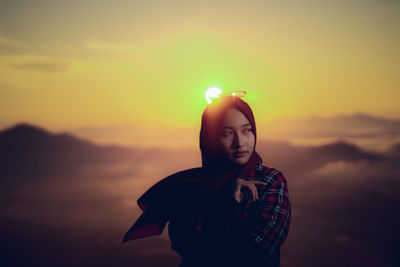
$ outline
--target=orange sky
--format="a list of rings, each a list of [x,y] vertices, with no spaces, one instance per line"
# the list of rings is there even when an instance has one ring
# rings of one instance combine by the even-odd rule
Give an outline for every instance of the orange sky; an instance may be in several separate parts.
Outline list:
[[[398,47],[400,37],[399,18],[400,4],[396,1],[286,1],[282,3],[271,1],[57,1],[0,1],[0,126],[5,127],[21,121],[29,122],[54,130],[73,129],[90,126],[103,127],[133,127],[147,131],[143,135],[157,136],[157,131],[172,131],[180,129],[188,135],[197,134],[201,113],[205,106],[204,95],[206,88],[217,85],[226,91],[244,89],[249,93],[246,99],[253,109],[259,124],[275,119],[288,118],[301,118],[315,115],[330,116],[360,112],[391,118],[400,118],[398,101],[400,94],[399,86],[400,58]]]

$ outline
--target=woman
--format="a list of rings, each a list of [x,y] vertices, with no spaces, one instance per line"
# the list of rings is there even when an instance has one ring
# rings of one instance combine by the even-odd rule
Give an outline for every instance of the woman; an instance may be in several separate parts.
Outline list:
[[[262,165],[262,159],[255,150],[256,140],[256,129],[253,113],[247,103],[235,96],[224,96],[219,100],[207,106],[203,113],[200,135],[200,147],[202,155],[202,168],[195,168],[180,172],[165,178],[151,188],[137,201],[144,212],[125,236],[124,241],[161,233],[167,222],[171,246],[182,258],[180,267],[206,266],[280,266],[280,247],[286,239],[289,228],[291,215],[291,207],[288,195],[287,182],[283,174],[279,170]]]

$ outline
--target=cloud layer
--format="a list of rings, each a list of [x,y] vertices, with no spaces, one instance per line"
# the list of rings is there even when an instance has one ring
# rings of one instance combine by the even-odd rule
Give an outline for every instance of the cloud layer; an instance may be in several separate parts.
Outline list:
[[[11,177],[21,181],[12,187],[1,187],[0,225],[3,230],[1,249],[9,266],[35,265],[48,266],[86,266],[90,265],[105,266],[178,266],[179,256],[171,250],[166,230],[162,235],[133,241],[121,247],[120,242],[125,232],[141,213],[135,201],[140,195],[161,178],[183,169],[199,166],[199,156],[196,149],[153,149],[146,151],[142,149],[113,161],[105,155],[114,153],[112,147],[104,147],[93,152],[106,161],[88,161],[84,164],[70,165],[70,171],[51,172],[39,179],[29,180],[30,175]],[[400,262],[398,254],[400,232],[398,228],[400,217],[396,212],[400,201],[400,166],[398,157],[361,150],[352,144],[336,143],[319,147],[297,147],[282,143],[270,143],[258,147],[266,165],[279,168],[287,178],[293,210],[292,223],[288,238],[282,248],[282,266],[397,266]],[[59,149],[60,140],[53,144]],[[0,134],[0,142],[4,135]]]

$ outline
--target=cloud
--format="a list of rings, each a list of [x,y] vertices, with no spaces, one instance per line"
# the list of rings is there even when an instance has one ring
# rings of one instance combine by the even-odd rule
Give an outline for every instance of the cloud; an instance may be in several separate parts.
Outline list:
[[[11,55],[1,56],[0,59],[2,62],[2,64],[12,68],[23,70],[30,70],[42,72],[47,73],[53,73],[64,72],[69,69],[69,64],[67,60],[52,58],[52,57],[33,55],[35,54],[19,54],[15,55]]]
[[[121,43],[102,42],[98,41],[92,41],[90,42],[85,42],[84,45],[87,49],[95,51],[105,52],[110,53],[123,55],[130,56],[138,54],[137,49],[138,51],[138,47],[133,45]]]
[[[323,137],[327,138],[332,137],[340,138],[345,137],[352,137],[365,138],[381,136],[383,134],[399,136],[400,126],[400,120],[394,120],[378,117],[364,113],[357,113],[353,114],[343,114],[330,117],[320,117],[314,116],[301,119],[286,119],[276,120],[280,129],[284,126],[292,127],[298,130],[292,134],[294,134],[299,137],[312,138],[319,138]]]
[[[0,36],[0,51],[3,53],[14,53],[23,49],[26,47],[24,44],[18,41]]]
[[[381,194],[390,194],[393,188],[379,187],[372,187],[377,177],[380,177],[382,183],[395,183],[400,174],[400,166],[394,166],[388,162],[376,162],[365,160],[351,162],[339,160],[339,161],[328,162],[322,166],[314,170],[307,172],[307,177],[302,183],[321,182],[328,184],[333,184],[351,185],[359,184],[360,188],[367,187],[373,192]]]
[[[26,55],[28,56],[22,56],[16,59],[16,61],[10,64],[12,66],[18,69],[27,69],[39,71],[49,73],[60,72],[64,72],[68,69],[68,65],[66,61],[52,58],[48,57],[40,56]]]
[[[24,63],[14,64],[14,67],[18,69],[28,69],[40,71],[49,73],[58,72],[63,72],[67,70],[68,65],[63,62],[60,62],[56,60],[39,60],[41,61],[36,61],[28,62]]]
[[[197,134],[198,136],[198,127],[174,127],[163,125],[162,127],[158,127],[157,131],[154,131],[154,126],[144,125],[131,125],[100,126],[88,125],[83,127],[67,129],[71,132],[76,135],[95,141],[95,142],[105,144],[116,143],[124,145],[132,145],[144,147],[157,147],[161,148],[170,147],[199,147],[194,143],[198,141]]]
[[[2,194],[2,198],[8,198],[9,201],[3,201],[1,213],[3,229],[7,229],[7,234],[3,239],[9,244],[14,240],[28,245],[35,250],[52,251],[52,255],[63,259],[63,251],[68,251],[77,246],[79,251],[85,251],[85,255],[72,253],[68,261],[84,262],[91,261],[93,265],[102,266],[103,262],[111,263],[116,256],[119,260],[112,266],[125,266],[135,262],[135,266],[176,266],[180,259],[170,248],[166,229],[162,235],[130,242],[121,247],[117,247],[116,243],[139,216],[140,211],[136,203],[137,198],[154,183],[171,172],[173,161],[165,162],[159,161],[172,153],[177,158],[187,155],[187,151],[168,150],[153,150],[146,162],[141,162],[133,173],[129,164],[116,164],[105,167],[101,164],[95,165],[58,177],[21,188],[17,191]],[[396,214],[387,212],[396,210],[399,198],[396,193],[400,186],[394,179],[398,174],[383,164],[374,166],[371,161],[362,160],[350,163],[343,161],[329,162],[315,170],[287,174],[293,211],[292,225],[282,253],[283,261],[289,266],[309,266],[310,262],[315,266],[366,266],[370,260],[379,263],[394,263],[396,259],[389,249],[397,244],[393,237],[399,234],[397,226],[400,219]],[[30,253],[23,249],[9,245],[10,255],[16,254],[28,260],[50,267],[51,255],[35,259],[24,257]],[[330,257],[336,258],[331,263],[325,260]],[[362,251],[370,253],[361,259]],[[302,179],[304,183],[293,183],[297,179]],[[385,260],[379,255],[389,253]],[[386,234],[381,234],[381,227],[385,228]],[[186,162],[187,167],[191,166],[190,162]],[[343,181],[338,183],[331,181]]]
[[[134,155],[126,154],[127,160],[106,165],[104,161],[88,164],[84,167],[28,182],[13,190],[0,189],[0,226],[4,229],[3,248],[11,258],[23,261],[27,265],[53,266],[54,261],[65,260],[67,266],[85,266],[89,265],[104,266],[178,266],[179,256],[171,250],[166,229],[162,235],[128,242],[124,247],[116,244],[141,213],[136,202],[139,196],[160,179],[176,171],[197,166],[199,151],[194,149],[167,149],[142,149],[135,155],[145,159],[140,161]],[[288,182],[293,214],[290,232],[282,250],[282,265],[298,267],[305,266],[395,266],[399,259],[396,249],[399,245],[399,232],[400,217],[396,211],[400,202],[400,165],[394,165],[382,154],[359,150],[355,145],[339,143],[320,147],[298,147],[283,143],[267,143],[261,152],[273,160],[277,154],[280,158],[276,166],[283,170]],[[286,168],[292,165],[307,166],[304,168]],[[43,250],[51,253],[39,254]]]
[[[311,175],[320,179],[323,177],[333,177],[331,176],[340,177],[355,177],[356,174],[360,174],[360,170],[363,170],[363,173],[365,173],[367,167],[369,171],[371,171],[369,167],[369,162],[365,160],[360,161],[356,162],[348,162],[340,160],[340,161],[329,162],[317,169],[310,172]]]
[[[273,139],[285,140],[289,140],[295,143],[308,145],[313,144],[318,144],[331,142],[338,139],[345,140],[365,148],[382,151],[386,149],[391,145],[400,141],[400,119],[389,119],[359,112],[352,114],[342,114],[330,117],[321,117],[315,116],[303,118],[289,119],[276,119],[265,122],[260,122],[259,125],[262,130],[263,136]],[[274,125],[274,128],[265,128],[267,125]]]

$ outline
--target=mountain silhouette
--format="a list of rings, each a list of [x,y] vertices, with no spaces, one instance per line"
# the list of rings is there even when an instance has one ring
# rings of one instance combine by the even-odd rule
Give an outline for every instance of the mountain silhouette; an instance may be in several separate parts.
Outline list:
[[[400,144],[395,144],[386,153],[381,153],[373,151],[369,151],[362,149],[356,145],[347,142],[342,140],[338,140],[334,142],[317,146],[295,146],[285,142],[275,142],[263,140],[257,147],[257,151],[260,151],[263,157],[265,163],[294,173],[298,171],[305,171],[318,168],[330,162],[342,161],[351,162],[357,161],[382,162],[386,162],[395,167],[400,165]]]
[[[62,174],[73,172],[84,166],[93,165],[111,164],[121,162],[131,162],[138,165],[138,160],[147,160],[158,155],[167,155],[171,153],[167,148],[158,150],[132,147],[97,145],[87,140],[81,139],[68,133],[61,133],[55,134],[37,126],[26,123],[21,123],[0,132],[0,182],[13,183],[32,181]],[[357,161],[364,160],[376,162],[386,161],[394,165],[399,166],[400,150],[400,144],[393,145],[386,153],[381,153],[364,150],[353,144],[339,140],[335,142],[318,146],[295,146],[289,143],[260,140],[257,150],[262,154],[265,164],[277,167],[291,172],[312,170],[333,161]],[[174,150],[174,154],[177,159],[187,156],[188,150]],[[193,155],[199,151],[192,150]]]
[[[42,179],[49,176],[69,172],[86,165],[93,164],[105,164],[132,159],[136,156],[136,149],[114,146],[102,146],[96,145],[87,140],[80,139],[67,133],[53,134],[39,127],[25,123],[21,123],[0,132],[0,181],[31,180]]]

